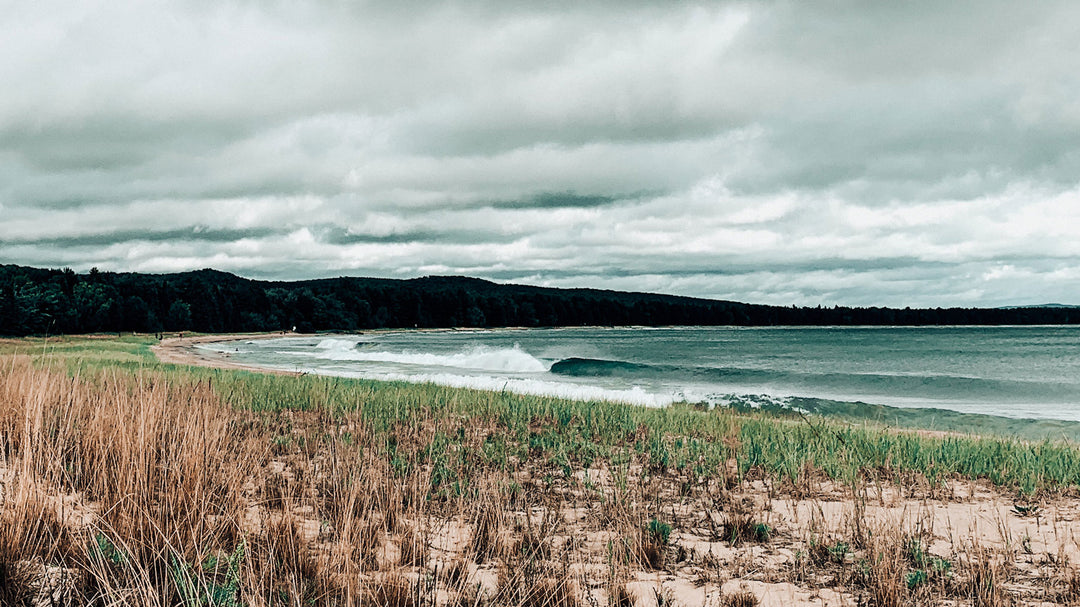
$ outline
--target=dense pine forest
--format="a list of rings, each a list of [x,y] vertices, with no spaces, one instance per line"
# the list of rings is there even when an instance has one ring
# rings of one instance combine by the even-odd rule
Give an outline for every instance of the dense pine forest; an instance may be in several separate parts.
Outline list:
[[[88,272],[0,265],[0,334],[9,335],[177,331],[222,332],[356,330],[372,328],[645,325],[926,325],[1075,324],[1080,322],[1080,310],[1066,307],[1044,307],[997,309],[915,309],[824,307],[779,307],[663,295],[587,289],[561,289],[499,284],[467,277],[429,277],[405,280],[346,277],[292,282],[255,281],[214,270],[167,274]]]

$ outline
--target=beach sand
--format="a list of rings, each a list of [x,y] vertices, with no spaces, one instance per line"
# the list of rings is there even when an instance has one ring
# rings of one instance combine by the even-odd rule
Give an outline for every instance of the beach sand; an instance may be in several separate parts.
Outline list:
[[[663,493],[675,525],[668,563],[658,569],[640,569],[627,579],[624,587],[634,605],[728,605],[736,593],[752,593],[761,606],[829,606],[874,604],[873,590],[858,579],[859,560],[868,557],[867,547],[856,545],[860,534],[871,541],[892,542],[910,553],[910,542],[917,539],[927,558],[949,563],[948,580],[939,583],[952,590],[946,604],[969,604],[958,598],[978,567],[996,567],[996,582],[1020,605],[1053,605],[1071,599],[1067,589],[1077,574],[1072,564],[1080,562],[1080,502],[1073,492],[1045,498],[1033,505],[1013,491],[997,488],[985,481],[948,481],[939,487],[900,486],[888,481],[865,482],[856,490],[825,479],[808,479],[796,483],[767,480],[742,481],[724,492],[725,509],[737,504],[774,530],[769,542],[734,545],[717,535],[716,528],[730,515],[721,508]],[[559,514],[566,524],[556,540],[566,545],[580,544],[574,566],[586,584],[587,603],[606,604],[609,591],[598,583],[604,574],[610,533],[597,524],[592,507],[563,507]],[[195,347],[212,342],[283,337],[282,333],[170,337],[152,349],[162,362],[220,368],[272,372],[235,363],[227,355]],[[453,537],[464,534],[459,521],[430,521],[446,538],[432,542],[432,562],[456,558]],[[498,573],[492,566],[471,566],[469,577],[482,586],[494,585]],[[602,468],[587,471],[592,482],[603,484],[611,472]],[[903,554],[902,576],[921,568]],[[822,545],[845,546],[831,555],[821,550]],[[522,484],[539,482],[523,471]],[[284,468],[290,463],[283,461],[274,463]]]
[[[220,352],[196,347],[202,345],[221,342],[279,338],[297,335],[293,333],[279,332],[271,333],[237,334],[204,335],[186,336],[177,333],[163,339],[151,349],[160,361],[164,363],[237,370],[253,371],[278,374],[295,374],[286,371],[270,370],[233,361],[227,352]]]

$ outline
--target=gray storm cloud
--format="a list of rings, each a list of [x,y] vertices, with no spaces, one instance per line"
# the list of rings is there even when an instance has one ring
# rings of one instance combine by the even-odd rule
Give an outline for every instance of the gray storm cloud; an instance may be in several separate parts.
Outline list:
[[[7,263],[154,272],[212,267],[258,278],[467,274],[505,281],[654,291],[778,304],[925,305],[997,305],[1080,300],[1080,50],[1080,10],[1070,2],[842,3],[552,3],[206,2],[76,4],[45,1],[10,6],[0,30],[0,259]]]

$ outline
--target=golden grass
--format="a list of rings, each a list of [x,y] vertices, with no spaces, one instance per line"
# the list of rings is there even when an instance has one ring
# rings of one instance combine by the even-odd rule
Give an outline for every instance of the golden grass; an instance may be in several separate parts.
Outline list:
[[[351,384],[343,388],[352,405],[324,378],[263,379],[246,375],[123,366],[136,352],[95,353],[72,341],[81,363],[56,366],[57,355],[0,357],[0,603],[6,605],[496,605],[670,604],[679,599],[630,589],[630,581],[659,575],[692,576],[722,605],[758,605],[754,592],[718,593],[725,580],[744,577],[832,588],[875,605],[930,604],[945,599],[1000,606],[1011,600],[1006,552],[976,547],[930,558],[912,541],[923,536],[902,525],[875,525],[865,511],[865,498],[853,497],[845,529],[797,528],[770,513],[773,498],[801,499],[820,491],[828,475],[807,461],[792,468],[746,463],[744,453],[764,461],[747,426],[772,440],[792,423],[730,414],[673,410],[654,414],[664,432],[635,419],[637,410],[536,400],[507,405],[497,395],[416,387]],[[873,463],[836,476],[854,497],[897,476]],[[1071,600],[1078,595],[1075,572],[1062,562],[1044,596]],[[761,571],[752,556],[781,542],[796,556],[774,571]],[[907,477],[930,496],[939,486],[908,470]],[[792,430],[784,440],[815,440]],[[715,546],[732,552],[721,560],[712,553]],[[269,406],[275,398],[291,406]]]

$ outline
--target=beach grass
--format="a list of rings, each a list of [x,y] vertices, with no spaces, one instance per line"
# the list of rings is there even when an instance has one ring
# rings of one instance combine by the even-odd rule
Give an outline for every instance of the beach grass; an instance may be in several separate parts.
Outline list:
[[[394,382],[226,370],[158,363],[145,336],[10,340],[0,341],[0,465],[0,604],[35,604],[46,596],[60,604],[215,605],[489,604],[494,605],[582,605],[598,601],[652,603],[633,585],[643,572],[677,571],[716,583],[720,601],[751,601],[753,592],[727,593],[709,570],[738,578],[738,561],[711,563],[712,548],[792,542],[802,547],[781,572],[796,581],[829,574],[837,591],[887,604],[969,599],[1007,604],[996,560],[976,550],[947,555],[949,575],[909,556],[913,530],[900,524],[869,531],[876,523],[858,510],[872,488],[922,500],[952,491],[959,482],[980,482],[1021,505],[1072,493],[1080,482],[1080,451],[1071,443],[900,431],[875,425],[680,404],[656,408]],[[848,496],[853,511],[843,529],[779,527],[761,497],[802,499],[827,490]],[[823,558],[808,559],[819,536],[833,535]],[[705,554],[686,538],[711,546]],[[1065,591],[1045,584],[1043,594]]]

